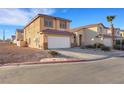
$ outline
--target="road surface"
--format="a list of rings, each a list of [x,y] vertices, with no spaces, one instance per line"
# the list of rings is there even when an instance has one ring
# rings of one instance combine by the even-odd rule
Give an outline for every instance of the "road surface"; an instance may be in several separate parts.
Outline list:
[[[85,62],[75,63],[63,63],[51,64],[29,65],[15,66],[1,67],[0,70],[0,83],[21,83],[26,84],[24,83],[37,84],[80,84],[78,83],[85,84],[92,84],[115,83],[124,83],[124,59],[123,57],[113,58],[97,61],[84,63]]]

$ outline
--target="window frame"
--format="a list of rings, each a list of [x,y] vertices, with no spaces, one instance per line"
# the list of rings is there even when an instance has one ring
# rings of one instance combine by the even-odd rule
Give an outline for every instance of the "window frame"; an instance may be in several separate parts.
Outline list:
[[[60,21],[60,25],[59,23],[61,29],[67,29],[67,25],[66,21]]]
[[[47,27],[51,27],[52,29],[53,25],[53,19],[48,18],[44,18],[44,26]]]

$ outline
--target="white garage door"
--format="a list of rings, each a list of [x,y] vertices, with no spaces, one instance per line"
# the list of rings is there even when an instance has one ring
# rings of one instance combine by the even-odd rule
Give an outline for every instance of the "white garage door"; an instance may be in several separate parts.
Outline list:
[[[68,37],[61,37],[57,36],[59,37],[53,36],[48,36],[48,48],[70,48],[70,38]]]
[[[112,39],[110,38],[105,38],[104,41],[104,45],[110,47],[112,47]]]

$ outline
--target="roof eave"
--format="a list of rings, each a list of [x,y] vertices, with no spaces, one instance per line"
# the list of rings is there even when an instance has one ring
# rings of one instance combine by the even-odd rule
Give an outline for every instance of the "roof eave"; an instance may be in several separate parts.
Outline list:
[[[37,15],[30,21],[25,25],[27,26],[24,26],[24,29],[33,22],[33,21],[42,16],[52,17],[53,18],[63,20],[70,22],[72,22],[72,20],[70,20],[58,17],[51,16],[43,14],[39,14]]]

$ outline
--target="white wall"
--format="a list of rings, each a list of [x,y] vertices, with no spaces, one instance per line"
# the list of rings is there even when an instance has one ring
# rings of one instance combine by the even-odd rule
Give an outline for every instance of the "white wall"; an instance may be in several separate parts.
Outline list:
[[[112,39],[110,38],[104,38],[103,43],[105,46],[112,47]]]

